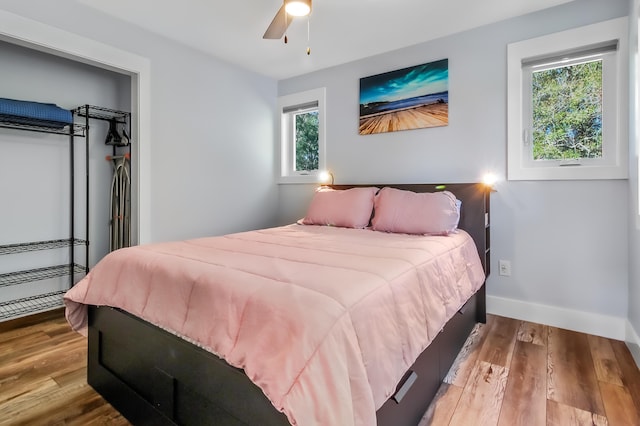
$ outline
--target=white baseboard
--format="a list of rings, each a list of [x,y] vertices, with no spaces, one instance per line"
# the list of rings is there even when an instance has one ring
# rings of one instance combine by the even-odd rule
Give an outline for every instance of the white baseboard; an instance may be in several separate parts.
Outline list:
[[[638,367],[640,367],[640,338],[631,324],[627,319],[626,324],[626,342],[629,349]]]
[[[605,315],[533,303],[493,296],[486,296],[488,313],[571,330],[618,340],[625,341],[628,331],[626,323],[628,322],[626,318]]]

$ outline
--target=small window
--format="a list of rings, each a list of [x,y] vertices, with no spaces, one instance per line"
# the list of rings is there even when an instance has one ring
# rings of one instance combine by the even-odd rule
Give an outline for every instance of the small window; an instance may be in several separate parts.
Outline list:
[[[313,172],[319,170],[318,119],[318,105],[316,101],[309,105],[299,106],[290,109],[285,108],[282,113],[290,115],[286,119],[289,123],[287,127],[293,142],[294,154],[292,157],[294,161],[293,170],[298,173]]]
[[[531,167],[542,166],[554,161],[558,164],[592,164],[605,163],[605,152],[603,152],[603,130],[615,129],[615,120],[603,124],[603,102],[605,98],[615,96],[615,80],[609,79],[605,85],[604,76],[609,77],[615,74],[615,45],[603,52],[581,52],[561,58],[524,65],[524,119],[526,123],[524,143],[528,151],[524,153]],[[614,137],[608,134],[608,138]]]
[[[625,33],[614,24],[615,20],[509,45],[509,94],[508,149],[509,153],[508,178],[514,180],[555,179],[611,179],[627,177],[626,101],[626,74]]]
[[[279,109],[281,113],[281,181],[292,183],[317,182],[319,171],[325,168],[324,119],[324,88],[296,94],[279,98]]]

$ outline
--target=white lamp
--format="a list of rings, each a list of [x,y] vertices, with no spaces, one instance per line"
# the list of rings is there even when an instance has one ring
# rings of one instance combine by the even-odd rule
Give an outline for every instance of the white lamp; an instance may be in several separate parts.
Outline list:
[[[284,0],[285,10],[289,15],[298,17],[303,16],[309,15],[311,11],[311,0]]]
[[[318,178],[321,182],[323,182],[329,185],[333,185],[334,183],[334,176],[332,172],[327,170],[324,170],[319,173]]]
[[[494,185],[495,185],[498,179],[496,175],[490,172],[488,172],[483,176],[482,181],[488,188],[490,188],[491,192],[496,192]]]

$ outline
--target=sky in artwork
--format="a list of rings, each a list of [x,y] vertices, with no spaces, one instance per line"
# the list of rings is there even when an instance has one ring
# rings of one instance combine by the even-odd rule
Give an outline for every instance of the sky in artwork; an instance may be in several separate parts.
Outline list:
[[[364,78],[360,80],[360,105],[374,102],[389,102],[448,91],[448,58],[437,61]]]

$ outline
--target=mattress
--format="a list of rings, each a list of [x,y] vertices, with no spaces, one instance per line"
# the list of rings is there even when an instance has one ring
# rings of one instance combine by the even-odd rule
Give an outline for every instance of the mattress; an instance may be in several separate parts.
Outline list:
[[[293,425],[375,425],[375,412],[394,392],[404,373],[440,331],[444,325],[483,284],[484,274],[474,242],[465,231],[443,236],[422,236],[376,232],[371,230],[299,225],[286,226],[223,236],[126,248],[109,254],[79,283],[66,294],[67,318],[75,330],[86,331],[86,305],[110,306],[122,309],[188,340],[219,356],[235,367],[241,368]]]

